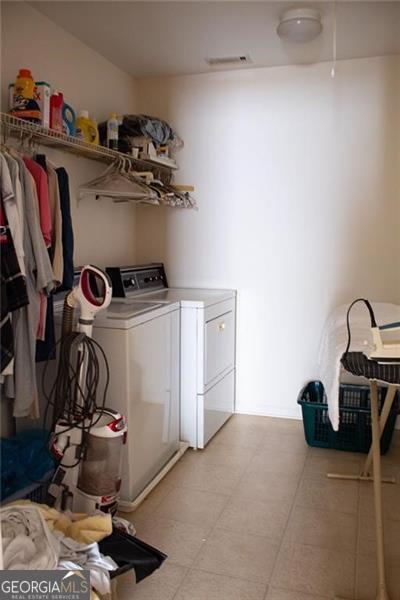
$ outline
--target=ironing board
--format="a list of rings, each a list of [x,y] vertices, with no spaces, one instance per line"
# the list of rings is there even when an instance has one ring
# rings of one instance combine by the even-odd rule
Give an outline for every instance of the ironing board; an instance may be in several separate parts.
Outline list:
[[[396,394],[396,390],[400,388],[400,363],[382,363],[370,359],[361,352],[352,352],[346,351],[342,357],[341,362],[346,371],[357,376],[363,376],[369,380],[371,392],[370,396],[372,429],[372,445],[360,475],[347,475],[329,472],[328,477],[341,479],[366,480],[372,480],[374,488],[374,498],[376,533],[377,569],[377,591],[376,600],[390,600],[386,582],[385,567],[382,489],[380,438],[383,431]],[[380,416],[378,405],[378,381],[388,385],[385,399]],[[385,481],[395,483],[394,478]],[[371,463],[373,468],[371,476]]]

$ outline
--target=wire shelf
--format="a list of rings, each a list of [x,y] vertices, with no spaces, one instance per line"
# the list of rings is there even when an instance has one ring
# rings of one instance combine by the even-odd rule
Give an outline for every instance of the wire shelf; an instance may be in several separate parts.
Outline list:
[[[74,137],[48,129],[37,124],[0,112],[0,125],[4,140],[8,137],[20,138],[21,142],[26,139],[48,147],[55,148],[93,160],[109,163],[122,159],[129,161],[133,169],[140,172],[149,171],[153,173],[155,179],[160,180],[163,184],[170,185],[173,179],[173,171],[177,169],[177,165],[166,165],[163,160],[134,158],[133,156],[98,145],[94,145]],[[176,191],[175,198],[165,198],[157,204],[181,208],[197,208],[196,203],[187,190],[183,192]],[[176,186],[182,188],[189,188],[193,191],[192,186]]]
[[[60,147],[60,149],[82,156],[89,159],[105,162],[112,162],[121,158],[129,161],[134,168],[139,171],[151,171],[159,176],[159,178],[166,182],[170,182],[172,178],[172,171],[177,169],[178,165],[167,165],[154,159],[143,159],[135,158],[128,154],[122,153],[99,145],[95,145],[65,134],[57,132],[41,126],[10,115],[6,113],[0,112],[0,120],[2,132],[5,138],[10,135],[14,137],[21,136],[21,140],[25,136],[46,146],[51,147]]]

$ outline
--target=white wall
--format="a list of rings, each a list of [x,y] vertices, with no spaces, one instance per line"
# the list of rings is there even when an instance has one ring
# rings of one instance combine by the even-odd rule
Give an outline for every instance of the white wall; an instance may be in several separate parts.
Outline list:
[[[136,89],[135,80],[26,3],[18,2],[1,2],[2,27],[1,46],[1,94],[3,111],[8,111],[8,84],[14,81],[20,67],[30,68],[35,80],[44,80],[51,84],[54,90],[63,91],[65,100],[77,111],[87,109],[98,122],[108,118],[110,112],[125,113],[135,111],[136,99]],[[105,168],[103,164],[44,148],[45,153],[61,166],[65,166],[69,172],[72,195],[72,212],[75,235],[75,264],[93,262],[102,265],[133,262],[135,258],[135,209],[128,205],[117,205],[107,201],[85,200],[78,204],[75,193],[78,185],[93,178]]]
[[[344,61],[338,63],[336,77],[332,82],[329,64],[236,71],[184,77],[144,79],[139,81],[139,109],[168,119],[186,142],[178,160],[181,166],[179,182],[195,184],[200,212],[171,210],[157,213],[152,207],[139,210],[137,259],[142,260],[165,259],[172,284],[238,288],[237,411],[295,417],[299,412],[295,399],[304,381],[314,374],[317,348],[324,320],[332,308],[362,295],[377,301],[400,301],[400,250],[399,121],[398,117],[400,56]]]

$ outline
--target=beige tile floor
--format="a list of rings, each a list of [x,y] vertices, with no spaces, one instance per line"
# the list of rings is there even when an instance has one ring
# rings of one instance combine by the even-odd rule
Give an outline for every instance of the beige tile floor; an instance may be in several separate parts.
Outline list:
[[[169,556],[160,571],[135,587],[129,574],[121,578],[118,585],[118,600],[331,600],[335,594],[351,599],[375,600],[375,559],[372,484],[347,481],[333,481],[326,478],[326,471],[357,472],[363,459],[362,455],[306,447],[301,422],[261,417],[235,415],[203,451],[189,451],[130,518],[135,523],[138,537],[164,551]],[[400,600],[400,483],[384,486],[388,572],[391,600]],[[400,430],[395,435],[390,451],[383,459],[384,471],[400,475]]]

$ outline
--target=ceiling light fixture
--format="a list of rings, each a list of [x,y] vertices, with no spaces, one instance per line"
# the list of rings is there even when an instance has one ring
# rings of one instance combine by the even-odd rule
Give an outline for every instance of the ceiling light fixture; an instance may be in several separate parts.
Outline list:
[[[306,43],[315,39],[322,31],[323,27],[321,19],[321,15],[318,10],[307,8],[302,8],[300,9],[291,9],[282,14],[279,24],[277,28],[277,33],[280,38],[285,41],[300,43]]]

